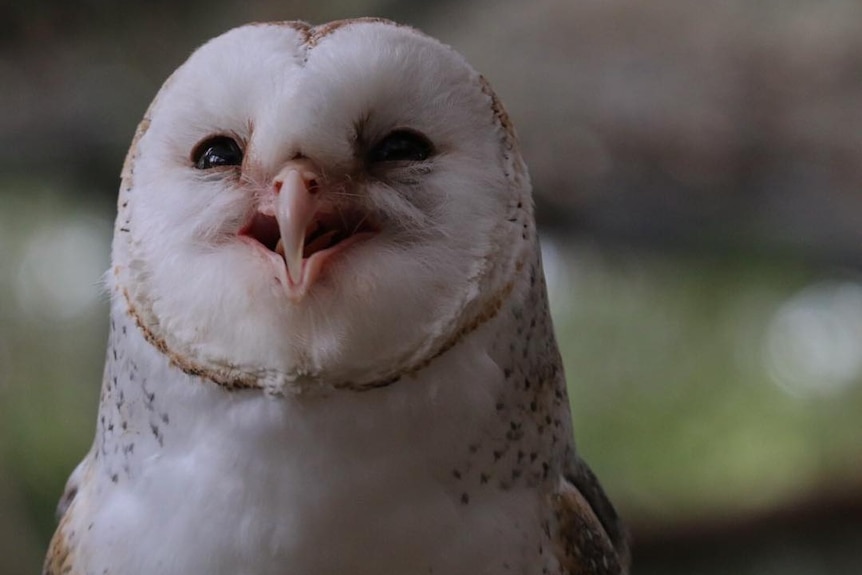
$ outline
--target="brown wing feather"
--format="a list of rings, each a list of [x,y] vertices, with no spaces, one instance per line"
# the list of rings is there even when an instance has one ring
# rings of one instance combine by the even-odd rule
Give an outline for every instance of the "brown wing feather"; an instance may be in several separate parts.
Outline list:
[[[630,555],[627,536],[617,514],[595,476],[584,461],[577,459],[571,470],[561,481],[559,489],[552,498],[556,521],[556,555],[566,575],[625,575],[629,572]]]
[[[74,555],[73,550],[74,531],[70,531],[68,524],[70,515],[66,514],[61,521],[50,543],[48,552],[43,567],[42,575],[78,575],[79,573],[75,568],[73,562]]]
[[[67,482],[56,511],[59,521],[59,525],[51,540],[46,558],[43,567],[42,575],[78,575],[79,571],[75,569],[73,562],[76,534],[74,528],[70,525],[72,516],[75,512],[74,506],[82,484],[89,469],[90,454],[88,454],[72,473]]]

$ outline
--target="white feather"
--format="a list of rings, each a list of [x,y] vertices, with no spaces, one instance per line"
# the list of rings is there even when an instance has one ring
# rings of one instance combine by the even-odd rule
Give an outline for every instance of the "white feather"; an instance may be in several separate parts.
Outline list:
[[[207,43],[169,78],[149,110],[126,160],[113,247],[111,333],[95,444],[74,478],[80,486],[54,541],[46,572],[50,575],[267,575],[561,573],[551,497],[574,453],[564,380],[548,313],[527,177],[503,111],[480,76],[456,52],[413,30],[383,22],[362,21],[314,29],[297,24],[243,26]],[[342,215],[353,210],[378,227],[377,235],[344,249],[301,298],[291,297],[281,256],[239,233],[284,191],[272,179],[297,156],[316,168],[313,193]],[[369,166],[367,150],[396,129],[423,133],[434,149],[425,161]],[[212,136],[233,137],[245,155],[241,166],[198,169],[193,152]]]

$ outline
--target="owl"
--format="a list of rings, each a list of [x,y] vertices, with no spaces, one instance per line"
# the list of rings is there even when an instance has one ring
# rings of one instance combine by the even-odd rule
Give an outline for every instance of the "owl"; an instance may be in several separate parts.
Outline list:
[[[409,27],[374,19],[355,19],[315,27],[299,22],[252,24],[228,32],[202,46],[166,81],[137,129],[124,166],[107,284],[111,294],[110,331],[95,441],[71,477],[59,508],[61,519],[44,564],[44,575],[167,575],[620,574],[628,571],[627,539],[613,507],[574,445],[564,374],[550,320],[529,180],[508,115],[487,82],[452,49]]]

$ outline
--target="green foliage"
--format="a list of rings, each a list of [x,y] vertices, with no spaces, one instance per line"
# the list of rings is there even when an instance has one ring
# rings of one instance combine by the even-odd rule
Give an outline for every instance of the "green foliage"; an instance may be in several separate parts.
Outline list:
[[[862,403],[862,381],[841,389],[800,397],[781,387],[771,372],[765,341],[772,322],[786,300],[814,281],[827,281],[800,262],[754,257],[705,257],[699,254],[672,256],[640,251],[585,250],[574,245],[564,252],[566,274],[556,295],[565,300],[556,324],[566,367],[579,447],[632,518],[654,522],[658,516],[678,519],[698,515],[726,516],[781,504],[819,484],[843,484],[860,477],[862,445],[857,417]]]

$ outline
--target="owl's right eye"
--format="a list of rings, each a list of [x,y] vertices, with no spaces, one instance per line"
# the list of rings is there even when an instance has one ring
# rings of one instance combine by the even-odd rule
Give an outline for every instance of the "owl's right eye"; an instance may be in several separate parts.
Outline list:
[[[196,169],[208,169],[214,167],[240,165],[243,159],[243,152],[239,145],[234,139],[227,136],[215,136],[204,140],[195,147],[191,156],[192,161]]]

